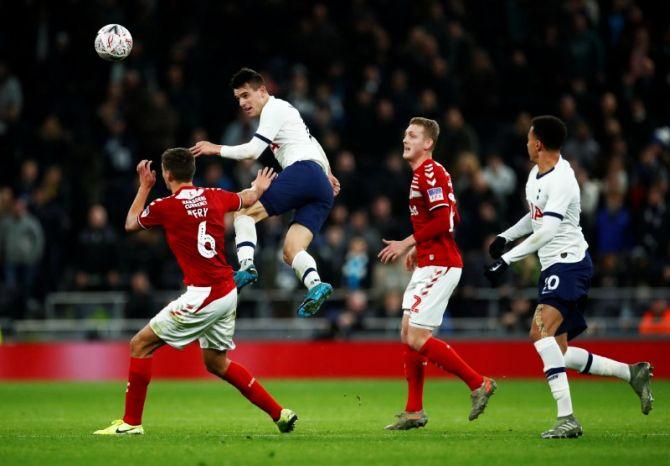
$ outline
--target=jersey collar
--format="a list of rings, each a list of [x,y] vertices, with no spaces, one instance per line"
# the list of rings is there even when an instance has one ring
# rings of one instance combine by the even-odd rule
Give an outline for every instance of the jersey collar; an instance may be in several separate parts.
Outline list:
[[[174,194],[176,196],[186,189],[195,189],[197,188],[193,185],[191,184],[189,185],[185,185],[179,188]]]
[[[546,175],[547,175],[554,171],[556,167],[563,159],[561,154],[559,154],[559,158],[556,164],[549,170],[548,171],[541,174],[538,173],[536,176],[536,180],[537,178],[538,180]]]
[[[432,158],[427,158],[427,159],[413,171],[415,173],[425,166],[427,164],[433,160]]]
[[[178,191],[174,193],[177,194],[178,194],[181,192],[185,189],[196,189],[194,188],[196,187],[191,184],[187,184],[176,190]]]

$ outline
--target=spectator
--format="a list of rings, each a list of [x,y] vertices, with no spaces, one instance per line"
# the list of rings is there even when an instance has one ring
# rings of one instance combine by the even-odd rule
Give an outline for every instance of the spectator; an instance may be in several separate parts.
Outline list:
[[[589,29],[588,19],[583,14],[575,13],[572,18],[572,28],[567,39],[564,43],[564,59],[563,64],[569,77],[573,78],[600,79],[604,68],[604,56],[602,43],[598,36],[593,31]]]
[[[124,317],[131,319],[145,319],[154,315],[157,311],[153,296],[150,282],[146,273],[141,271],[133,273],[130,283],[130,290],[124,310]]]
[[[519,334],[521,333],[525,333],[529,327],[529,321],[531,317],[531,312],[532,308],[531,303],[528,299],[518,298],[511,301],[508,311],[504,312],[501,316],[500,321],[506,332]]]
[[[474,121],[490,121],[498,116],[500,102],[499,81],[497,72],[487,51],[482,48],[476,48],[473,53],[470,69],[465,78],[467,84],[464,88],[466,105],[463,107],[466,114],[472,117]],[[489,126],[480,127],[483,132],[493,129]]]
[[[444,134],[439,137],[437,146],[435,152],[435,158],[446,165],[450,165],[457,155],[463,152],[470,152],[477,153],[479,149],[479,140],[473,128],[465,122],[464,118],[459,108],[452,107],[448,109],[443,118]]]
[[[101,205],[97,204],[92,206],[89,210],[88,221],[88,227],[79,234],[77,245],[77,264],[75,269],[74,282],[75,288],[81,290],[101,290],[117,288],[120,284],[120,279],[118,271],[118,238],[115,232],[108,224],[107,210]]]
[[[652,302],[650,307],[643,315],[638,328],[640,334],[645,335],[670,335],[670,308],[666,300],[658,299]]]
[[[499,206],[494,194],[481,171],[477,171],[473,176],[472,183],[464,190],[457,194],[461,222],[456,229],[458,242],[463,250],[478,249],[486,236],[502,231],[501,223],[498,214]]]
[[[584,121],[580,121],[577,125],[575,133],[571,134],[566,141],[564,147],[563,152],[565,156],[571,163],[574,161],[586,168],[589,172],[593,172],[596,167],[597,159],[600,154],[600,147],[596,140],[592,137],[588,124]]]
[[[363,209],[358,209],[349,216],[349,224],[346,232],[348,240],[350,240],[356,237],[360,237],[368,247],[374,248],[381,247],[382,243],[382,239],[379,233],[369,222],[369,217],[367,211]]]
[[[382,238],[397,238],[402,236],[404,232],[401,225],[393,215],[390,199],[384,195],[380,195],[373,200],[371,208],[372,220],[372,224],[379,232]]]
[[[22,112],[23,106],[23,95],[22,86],[17,76],[11,73],[8,63],[0,57],[0,139],[9,132],[12,126],[18,122]]]
[[[501,156],[497,153],[491,153],[487,159],[487,164],[483,171],[483,176],[486,182],[493,192],[496,195],[503,205],[506,203],[506,198],[512,194],[516,188],[517,180],[515,172],[509,166],[505,165]]]
[[[327,338],[336,339],[347,339],[351,337],[354,332],[364,329],[364,316],[368,306],[368,301],[367,294],[363,291],[359,290],[348,293],[345,302],[345,306],[343,310],[327,313],[331,324],[329,331],[323,336]]]
[[[370,280],[370,274],[369,270],[371,265],[368,253],[368,246],[365,240],[361,237],[354,237],[350,240],[348,249],[342,269],[343,284],[350,290],[357,290],[363,288],[369,288]]]
[[[650,187],[647,196],[647,203],[638,215],[635,223],[637,243],[646,260],[645,259],[643,271],[647,277],[648,282],[658,286],[662,284],[662,262],[663,253],[668,249],[670,233],[670,219],[664,191],[662,184],[657,184]]]
[[[615,191],[607,194],[605,207],[601,209],[597,216],[596,224],[597,234],[597,246],[598,250],[601,254],[612,253],[619,253],[630,250],[632,245],[631,228],[632,227],[630,214],[623,204],[623,197],[621,193]]]
[[[402,306],[403,294],[398,291],[391,291],[384,294],[381,307],[378,312],[378,317],[397,318],[403,317],[402,316],[403,311]]]
[[[71,228],[71,220],[60,188],[59,169],[52,166],[48,171],[42,186],[35,190],[33,196],[33,210],[44,231],[45,241],[45,247],[43,265],[41,275],[44,291],[48,292],[57,290],[62,280],[64,264],[66,259],[63,245],[68,243],[68,234]]]
[[[565,94],[561,96],[559,103],[559,116],[566,125],[568,135],[571,135],[575,133],[579,122],[583,120],[582,116],[578,112],[576,99],[570,94]]]
[[[196,185],[205,187],[222,189],[232,191],[235,189],[234,183],[224,174],[221,161],[215,160],[206,165],[202,179],[197,180]]]
[[[342,274],[343,264],[347,249],[344,229],[339,225],[332,225],[327,227],[324,234],[325,240],[318,248],[318,252],[317,256],[320,261],[318,269],[324,282],[330,283],[336,287],[342,286],[340,278]]]
[[[306,70],[302,67],[298,67],[294,72],[291,81],[288,95],[288,99],[300,113],[308,122],[313,120],[316,110],[316,105],[309,95],[309,87],[310,85]]]
[[[27,204],[24,199],[19,198],[14,201],[11,213],[0,220],[0,252],[3,258],[4,266],[4,276],[6,284],[10,291],[17,296],[17,308],[15,312],[15,317],[21,316],[25,310],[34,288],[40,262],[44,251],[44,232],[39,222],[27,209]]]
[[[367,194],[362,177],[359,170],[357,170],[357,165],[356,158],[352,152],[345,150],[336,155],[333,171],[338,178],[341,184],[341,192],[337,199],[340,202],[350,209],[367,199]]]
[[[30,197],[30,196],[37,185],[39,174],[39,166],[35,160],[31,159],[26,159],[21,165],[19,178],[14,189],[17,197]]]

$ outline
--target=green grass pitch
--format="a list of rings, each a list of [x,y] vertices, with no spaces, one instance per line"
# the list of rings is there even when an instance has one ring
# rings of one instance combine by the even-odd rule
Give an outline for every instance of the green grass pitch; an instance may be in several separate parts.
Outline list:
[[[499,381],[499,389],[480,420],[468,422],[469,392],[460,382],[429,379],[426,384],[425,408],[431,420],[425,429],[393,433],[382,429],[404,405],[405,380],[390,381],[358,380],[336,381],[266,381],[265,386],[283,403],[301,416],[293,433],[280,435],[267,416],[250,404],[232,387],[218,381],[184,382],[154,381],[150,387],[144,418],[145,437],[95,437],[90,433],[122,415],[125,383],[0,383],[0,464],[4,466],[23,465],[191,465],[195,466],[277,464],[325,466],[334,464],[371,465],[415,464],[420,465],[520,465],[529,464],[594,465],[670,465],[670,381],[654,381],[656,404],[649,417],[640,414],[638,401],[627,383],[607,381],[572,381],[572,392],[576,415],[585,428],[585,436],[576,440],[540,440],[538,434],[552,423],[556,409],[545,381]]]

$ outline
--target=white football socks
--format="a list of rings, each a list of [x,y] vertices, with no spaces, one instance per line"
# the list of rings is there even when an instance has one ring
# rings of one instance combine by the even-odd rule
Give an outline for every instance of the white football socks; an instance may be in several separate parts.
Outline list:
[[[235,238],[238,260],[241,269],[245,269],[253,265],[255,249],[257,241],[257,237],[255,225],[255,222],[251,216],[242,215],[234,219]]]
[[[557,403],[558,417],[568,416],[573,413],[570,392],[564,358],[559,346],[555,338],[552,336],[535,341],[534,345],[544,364],[544,372],[550,387],[553,396]]]
[[[297,276],[304,284],[309,289],[321,282],[321,280],[316,267],[316,263],[312,256],[304,250],[302,250],[295,256],[291,265]]]
[[[629,365],[621,362],[597,355],[591,353],[581,348],[569,346],[564,356],[566,367],[579,371],[586,374],[605,376],[612,376],[617,377],[625,381],[630,381],[630,370]]]

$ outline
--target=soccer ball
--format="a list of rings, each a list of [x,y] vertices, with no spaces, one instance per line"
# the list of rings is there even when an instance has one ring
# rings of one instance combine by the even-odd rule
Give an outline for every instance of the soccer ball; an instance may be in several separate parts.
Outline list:
[[[133,45],[133,40],[129,31],[124,27],[118,24],[108,24],[99,30],[95,39],[95,50],[100,57],[108,61],[120,61],[127,57],[131,52]]]

